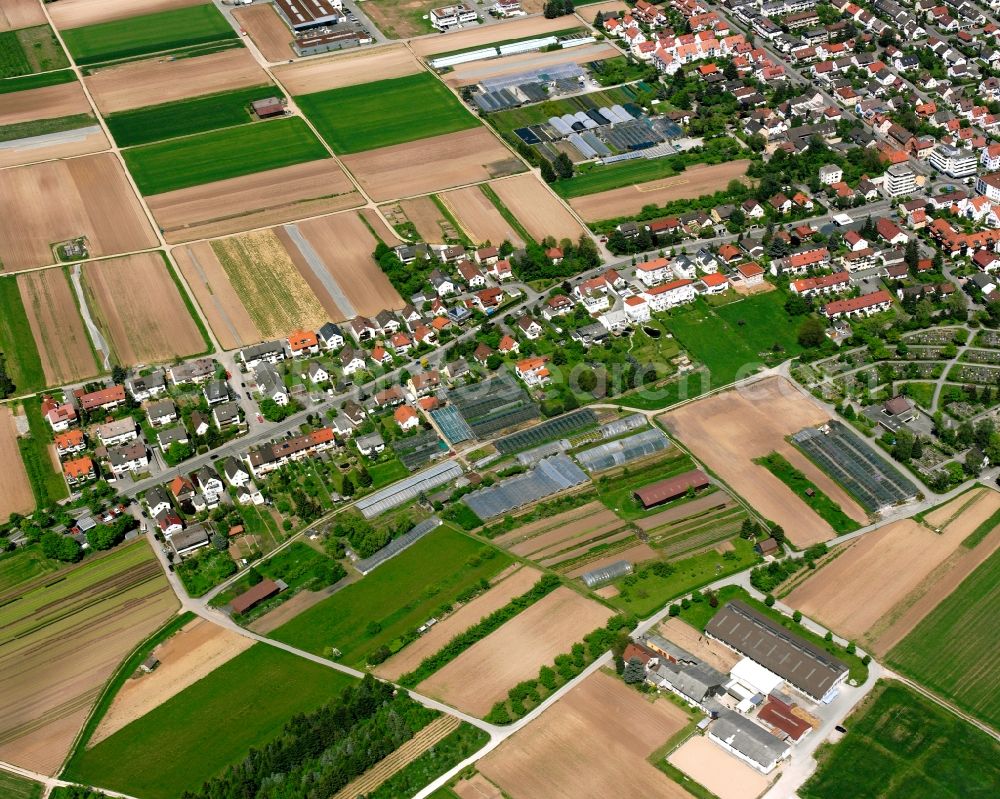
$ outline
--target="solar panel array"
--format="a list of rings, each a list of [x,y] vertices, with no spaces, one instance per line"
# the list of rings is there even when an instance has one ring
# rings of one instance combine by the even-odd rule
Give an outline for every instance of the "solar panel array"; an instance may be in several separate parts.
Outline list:
[[[398,538],[391,541],[385,546],[369,557],[358,561],[354,564],[356,569],[364,576],[383,563],[395,556],[413,544],[421,538],[442,524],[441,520],[434,515],[416,525],[410,530]]]
[[[604,443],[593,448],[577,454],[576,458],[583,468],[590,472],[601,471],[630,462],[663,450],[670,444],[669,440],[663,432],[655,428],[650,428],[621,439]]]
[[[519,384],[507,373],[481,383],[458,387],[448,392],[448,399],[457,409],[476,438],[486,438],[501,430],[538,418],[540,414],[538,407]]]
[[[587,481],[587,475],[565,455],[560,454],[543,460],[528,472],[507,479],[491,487],[480,489],[464,496],[461,500],[482,519],[487,520]]]
[[[440,428],[447,439],[453,445],[469,440],[474,437],[471,429],[456,407],[452,405],[430,411],[435,422]]]
[[[425,492],[454,480],[462,475],[462,468],[453,461],[443,461],[423,471],[356,501],[356,508],[368,519],[373,518],[381,513],[404,504]]]
[[[404,438],[393,442],[392,446],[398,457],[408,470],[413,471],[419,468],[431,460],[434,456],[442,451],[442,443],[435,432],[428,430],[415,436]]]
[[[839,482],[871,513],[914,497],[917,492],[915,485],[839,422],[835,420],[828,424],[829,433],[825,433],[815,428],[806,428],[793,436],[793,441],[801,448],[832,477]]]
[[[527,429],[518,431],[498,439],[495,443],[496,448],[503,454],[511,454],[536,444],[567,435],[571,433],[597,424],[598,418],[592,409],[579,409],[563,415],[550,419]]]

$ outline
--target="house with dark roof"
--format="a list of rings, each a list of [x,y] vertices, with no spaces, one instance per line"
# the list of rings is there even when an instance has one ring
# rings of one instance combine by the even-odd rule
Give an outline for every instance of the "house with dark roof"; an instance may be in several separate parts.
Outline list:
[[[779,762],[789,756],[792,747],[789,743],[778,738],[750,719],[730,710],[722,710],[718,718],[709,728],[708,737],[728,752],[763,774],[769,774],[775,769]]]

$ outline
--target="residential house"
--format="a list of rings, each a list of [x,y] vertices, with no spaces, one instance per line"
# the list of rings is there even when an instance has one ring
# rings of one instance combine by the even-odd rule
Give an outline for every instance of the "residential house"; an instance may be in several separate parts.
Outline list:
[[[287,344],[291,357],[295,358],[318,354],[320,347],[319,339],[315,332],[300,329],[295,331],[288,336],[287,340]]]
[[[98,410],[110,410],[123,404],[126,399],[125,390],[122,385],[114,385],[107,388],[92,392],[87,392],[80,390],[74,393],[81,409],[88,412]]]
[[[55,434],[54,441],[59,457],[62,458],[68,455],[82,452],[86,447],[83,431],[78,429],[74,429]]]
[[[859,316],[868,316],[883,311],[888,310],[892,303],[892,298],[888,291],[882,290],[857,297],[833,301],[823,307],[823,312],[829,319],[834,320],[842,317]]]
[[[128,472],[135,473],[142,472],[148,468],[150,463],[145,443],[139,440],[135,440],[130,443],[108,448],[108,460],[113,474],[116,479],[122,479]]]
[[[98,438],[105,447],[122,444],[137,439],[138,435],[135,421],[130,416],[122,419],[106,423],[97,427],[96,432]]]
[[[41,405],[41,412],[49,423],[54,432],[62,432],[68,430],[71,424],[77,422],[77,411],[73,406],[67,403],[58,403],[50,396],[44,395]]]
[[[209,407],[229,400],[229,387],[226,380],[211,380],[204,385],[203,392]]]
[[[157,397],[166,391],[165,372],[161,369],[157,369],[148,375],[132,378],[125,380],[125,387],[131,397],[137,402],[142,402]]]
[[[536,321],[532,319],[528,315],[524,315],[517,320],[517,326],[525,337],[530,340],[536,340],[541,337],[543,330],[542,326]]]
[[[63,474],[68,485],[73,487],[97,478],[96,468],[91,458],[85,456],[77,459],[65,461],[63,464]]]
[[[630,323],[639,324],[650,321],[651,315],[650,305],[644,297],[638,295],[634,295],[625,299],[624,304],[624,312]]]
[[[203,358],[175,365],[168,368],[168,374],[171,380],[175,385],[196,384],[204,383],[213,377],[216,371],[215,362],[210,358]]]
[[[146,415],[151,425],[156,426],[162,426],[176,421],[178,417],[176,408],[172,400],[166,399],[149,404],[146,408]]]
[[[344,376],[348,377],[365,368],[365,360],[362,352],[356,352],[352,347],[345,347],[339,356],[341,365],[341,370]]]
[[[337,325],[331,322],[326,322],[317,333],[317,337],[325,350],[330,351],[337,350],[344,346],[345,340],[343,330]]]
[[[229,485],[236,487],[244,487],[251,481],[251,475],[244,467],[241,461],[231,456],[224,461],[222,469],[224,477]]]
[[[287,406],[290,400],[289,395],[282,378],[276,367],[269,363],[263,361],[254,370],[254,377],[261,399],[269,399],[281,406]]]
[[[520,379],[529,387],[539,387],[547,384],[550,379],[550,374],[546,365],[548,360],[545,356],[524,359],[518,362],[515,367],[515,372]]]
[[[324,383],[330,381],[330,374],[318,361],[310,361],[307,367],[306,373],[308,378],[311,383],[316,384]]]
[[[212,417],[217,427],[221,430],[227,427],[241,424],[242,420],[240,407],[237,402],[231,401],[213,407],[212,412]]]
[[[142,495],[145,502],[150,516],[154,517],[166,510],[173,508],[169,498],[162,486],[155,486],[147,491]]]
[[[157,445],[161,452],[165,454],[171,445],[175,443],[181,444],[185,444],[189,443],[189,436],[186,428],[182,424],[177,426],[165,428],[157,431],[156,435]]]
[[[761,285],[764,281],[764,269],[754,262],[746,262],[738,265],[736,269],[740,281],[743,285],[750,286]]]
[[[285,359],[285,348],[283,343],[279,341],[269,341],[246,347],[240,351],[239,356],[245,367],[250,371],[259,364],[265,362],[273,364]]]
[[[694,301],[696,294],[694,279],[679,279],[644,290],[641,296],[646,300],[652,312],[662,312],[678,305]]]
[[[396,408],[394,415],[394,419],[401,430],[406,431],[413,429],[419,426],[419,417],[416,411],[410,406],[403,405]]]
[[[429,370],[412,376],[408,382],[408,386],[412,394],[416,397],[424,396],[436,390],[440,385],[440,373],[436,370]]]
[[[385,442],[381,434],[374,432],[369,434],[358,436],[355,440],[355,445],[362,456],[374,458],[385,449]]]

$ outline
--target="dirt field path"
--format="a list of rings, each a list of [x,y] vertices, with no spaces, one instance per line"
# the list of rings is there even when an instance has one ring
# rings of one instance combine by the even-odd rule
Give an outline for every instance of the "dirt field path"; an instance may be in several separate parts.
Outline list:
[[[92,109],[80,84],[76,81],[31,90],[4,94],[4,102],[0,108],[0,125],[10,125],[44,119],[49,119],[80,114],[92,114]]]
[[[35,506],[34,496],[21,457],[17,442],[17,433],[12,412],[7,405],[0,405],[0,461],[4,466],[0,471],[0,523],[5,523],[12,513],[24,514],[32,511]]]
[[[275,67],[273,71],[275,76],[291,94],[296,96],[364,83],[402,77],[424,71],[420,64],[404,45],[375,48],[374,49],[340,53],[320,59],[313,59]]]
[[[161,663],[151,674],[142,673],[126,682],[116,696],[87,746],[92,747],[133,721],[143,716],[248,648],[255,642],[251,639],[224,629],[205,619],[197,618],[153,651]]]
[[[557,239],[568,238],[575,242],[585,230],[555,196],[532,173],[505,180],[492,182],[491,186],[503,203],[524,227],[529,235],[539,241],[546,236],[552,236]]]

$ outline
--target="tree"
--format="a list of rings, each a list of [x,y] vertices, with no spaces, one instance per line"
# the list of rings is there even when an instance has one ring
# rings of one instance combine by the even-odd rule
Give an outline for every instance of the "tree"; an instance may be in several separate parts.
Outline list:
[[[976,448],[973,448],[969,450],[964,459],[963,466],[965,472],[971,476],[977,476],[981,471],[983,460],[983,453]]]
[[[623,674],[623,679],[626,684],[635,684],[643,682],[645,678],[645,670],[639,658],[633,657],[628,662],[625,667]]]
[[[774,525],[771,530],[771,537],[780,545],[784,545],[786,538],[785,533],[783,529],[780,525]]]
[[[164,459],[168,465],[173,466],[191,457],[192,453],[191,445],[176,441],[169,445],[164,455]]]
[[[247,580],[251,586],[256,585],[263,581],[263,577],[259,571],[255,567],[251,567],[247,574]]]
[[[565,152],[560,152],[555,161],[554,166],[555,171],[559,179],[568,179],[573,177],[574,171],[574,164]]]
[[[357,474],[358,478],[358,484],[360,487],[369,488],[373,483],[373,478],[365,467],[361,466],[359,469]]]
[[[220,533],[215,533],[211,539],[212,546],[219,552],[224,552],[228,550],[228,541],[226,536]]]
[[[831,631],[827,631],[823,639],[827,642],[832,642],[833,638],[833,635]]]
[[[773,607],[776,601],[775,597],[770,593],[766,595],[764,602],[767,607]]]
[[[341,494],[348,497],[353,496],[355,492],[355,486],[349,475],[345,475],[342,482]]]
[[[112,368],[112,379],[115,384],[123,384],[128,377],[128,371],[120,365],[116,364]]]
[[[813,348],[818,347],[825,341],[825,326],[818,318],[810,317],[802,321],[797,332],[797,338],[800,345],[806,348]]]
[[[793,622],[800,623],[802,618],[802,614],[799,610],[795,610],[792,617]]]
[[[556,181],[557,175],[553,168],[552,164],[548,160],[543,158],[540,165],[541,176],[546,183],[552,183]]]
[[[892,454],[895,459],[903,463],[909,462],[912,457],[913,447],[915,438],[913,433],[906,428],[902,428],[896,432],[896,438],[892,450]]]
[[[590,393],[594,391],[597,385],[597,377],[594,371],[589,369],[578,372],[577,379],[577,383],[578,387],[581,392]]]
[[[52,531],[46,531],[41,538],[41,546],[43,554],[48,558],[66,562],[78,562],[83,556],[83,552],[79,543],[71,537],[61,535]]]
[[[850,641],[846,646],[846,650],[847,654],[851,655],[855,654],[856,650],[856,645],[854,641]]]

